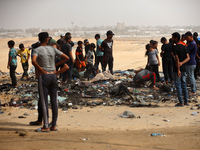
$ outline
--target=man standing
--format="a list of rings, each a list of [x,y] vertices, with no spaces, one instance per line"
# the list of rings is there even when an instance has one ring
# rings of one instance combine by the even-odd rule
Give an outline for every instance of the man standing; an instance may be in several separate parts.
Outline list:
[[[90,44],[88,39],[86,39],[84,40],[85,52],[85,57],[87,53],[90,49]]]
[[[67,56],[57,49],[51,46],[47,46],[47,45],[49,38],[49,34],[46,32],[42,32],[37,36],[39,36],[39,40],[41,44],[40,43],[41,46],[35,49],[33,53],[32,64],[38,69],[39,73],[38,85],[39,93],[38,111],[39,115],[38,117],[38,121],[34,122],[30,122],[30,125],[41,125],[42,123],[42,119],[43,117],[44,124],[43,128],[36,130],[37,131],[47,132],[52,131],[56,131],[56,125],[58,113],[57,94],[57,79],[56,75],[65,71],[67,70],[64,66],[61,70],[57,71],[55,67],[65,63],[65,62],[69,60]],[[52,111],[52,125],[50,129],[49,130],[48,113],[48,92],[50,95]],[[55,64],[55,56],[61,57],[62,59],[59,63]]]
[[[114,34],[113,32],[109,30],[106,35],[107,35],[107,38],[102,42],[101,47],[101,51],[104,52],[103,63],[103,71],[106,71],[107,64],[109,67],[110,73],[113,74],[113,39],[112,39]]]
[[[193,92],[189,95],[195,95],[197,94],[196,83],[194,75],[194,71],[196,67],[196,62],[195,58],[197,53],[197,46],[193,38],[193,37],[192,33],[188,31],[189,32],[185,33],[186,39],[188,44],[187,46],[187,50],[189,54],[190,58],[190,59],[187,63],[187,75],[191,88],[191,92]]]
[[[104,54],[101,50],[101,45],[103,41],[104,40],[100,39],[100,34],[96,34],[95,36],[96,42],[97,40],[96,45],[96,53],[95,62],[95,66],[97,74],[99,73],[99,63],[101,63],[101,67],[103,71],[103,56]]]
[[[68,73],[68,80],[69,82],[72,78],[72,74],[73,68],[74,59],[72,53],[72,47],[70,43],[71,43],[71,37],[70,35],[66,35],[65,38],[65,43],[62,45],[61,50],[63,53],[69,57],[69,61],[67,63],[68,67],[69,65],[69,70],[67,70],[67,71],[63,73],[62,78],[63,76],[62,80],[63,84],[66,80],[66,76]]]
[[[180,34],[177,32],[176,32],[172,34],[172,40],[176,45],[174,47],[173,53],[175,57],[174,70],[174,81],[176,86],[178,98],[179,99],[179,103],[174,106],[180,107],[183,107],[185,105],[189,106],[188,101],[188,94],[186,82],[186,64],[190,59],[189,55],[185,46],[180,43]],[[182,92],[184,97],[184,103],[182,97],[182,96]]]
[[[197,76],[199,75],[199,62],[200,58],[199,53],[200,49],[200,45],[199,41],[197,37],[198,37],[198,33],[196,32],[194,32],[193,35],[194,41],[196,42],[197,48],[196,61],[196,67],[194,75],[195,75],[195,79],[197,80]]]
[[[166,38],[164,37],[161,38],[161,43],[163,44],[161,48],[162,65],[164,74],[165,81],[168,86],[168,81],[169,77],[172,85],[173,82],[173,78],[172,74],[173,70],[172,71],[173,66],[172,61],[172,46],[168,43]]]
[[[15,73],[15,71],[17,67],[17,52],[14,47],[15,43],[13,40],[9,40],[11,41],[8,41],[8,44],[7,42],[9,49],[10,47],[8,59],[8,63],[7,68],[10,69],[10,77],[12,81],[12,87],[17,87],[17,81]]]

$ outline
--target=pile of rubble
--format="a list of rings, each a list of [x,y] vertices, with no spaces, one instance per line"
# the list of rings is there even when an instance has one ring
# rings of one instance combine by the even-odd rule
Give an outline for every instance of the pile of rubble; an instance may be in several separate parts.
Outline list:
[[[108,72],[104,72],[99,74],[94,78],[89,81],[84,81],[84,79],[79,79],[75,78],[70,84],[58,84],[58,103],[60,108],[71,108],[75,109],[80,108],[84,106],[94,107],[100,105],[108,106],[121,105],[126,105],[132,107],[159,107],[158,103],[176,103],[178,102],[176,94],[176,90],[174,86],[167,86],[160,83],[157,84],[160,90],[156,91],[148,87],[149,84],[148,81],[144,87],[138,87],[133,84],[134,70],[128,70],[126,71],[116,71],[113,76]],[[0,88],[1,94],[11,95],[11,101],[0,105],[4,106],[25,107],[31,109],[37,109],[38,100],[39,98],[37,82],[30,82],[23,81],[24,84],[21,85],[16,88],[11,88],[10,84],[9,84],[4,81]],[[197,97],[191,97],[189,102],[199,103]],[[49,99],[49,104],[50,102],[50,96]]]

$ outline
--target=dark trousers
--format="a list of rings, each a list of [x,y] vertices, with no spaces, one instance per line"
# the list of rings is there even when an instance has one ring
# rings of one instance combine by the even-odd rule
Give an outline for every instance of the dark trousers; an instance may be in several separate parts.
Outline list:
[[[199,60],[200,59],[196,58],[196,68],[194,74],[196,80],[199,73]]]
[[[151,81],[153,86],[154,84],[155,86],[156,80],[156,74],[153,72],[150,73],[144,76],[138,81],[137,82],[137,83],[142,84],[143,84],[147,81]]]
[[[102,71],[103,69],[103,56],[96,56],[96,60],[95,65],[96,70],[99,70],[99,63],[101,63]]]
[[[17,67],[18,66],[10,65],[10,77],[12,81],[12,86],[16,86],[17,85],[17,81],[15,73],[15,71]]]
[[[113,74],[113,57],[111,56],[104,56],[103,61],[103,71],[106,71],[107,64],[109,67],[110,73]]]
[[[26,63],[22,63],[22,67],[24,72],[23,75],[24,78],[26,76],[27,78],[28,74],[28,69],[29,65],[28,62],[24,62]]]
[[[42,118],[44,122],[44,128],[48,128],[49,127],[49,123],[48,118],[49,120],[48,103],[48,94],[50,94],[50,99],[52,110],[52,126],[56,126],[57,119],[58,115],[58,110],[57,93],[57,78],[55,74],[44,74],[46,75],[41,75],[39,76],[38,85],[39,94],[38,111],[38,121],[41,122],[42,122]]]
[[[88,78],[89,81],[89,79],[91,74],[93,74],[93,77],[97,76],[96,75],[96,71],[94,66],[92,65],[94,64],[87,64],[86,67],[86,74]]]
[[[158,65],[150,65],[151,69],[151,71],[155,73],[156,75],[156,81],[159,82],[160,80],[160,76],[158,70]]]
[[[173,77],[172,73],[173,71],[173,67],[172,60],[170,59],[165,58],[167,59],[162,59],[163,72],[164,74],[165,81],[168,81],[169,78],[171,82],[172,80],[173,82]]]
[[[67,62],[67,64],[69,67],[69,68],[66,72],[62,73],[62,81],[65,82],[67,78],[67,74],[68,76],[68,80],[71,80],[72,79],[73,67],[73,63],[71,62]]]

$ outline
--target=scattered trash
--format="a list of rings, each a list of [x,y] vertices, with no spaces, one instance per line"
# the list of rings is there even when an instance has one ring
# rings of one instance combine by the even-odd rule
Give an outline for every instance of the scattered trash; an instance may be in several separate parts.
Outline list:
[[[192,112],[191,116],[192,115],[193,116],[197,116],[198,112]]]
[[[158,136],[163,137],[167,137],[163,134],[157,133],[152,133],[151,136],[154,137]]]
[[[169,122],[171,121],[169,119],[165,119],[162,121]]]
[[[119,114],[118,116],[124,118],[136,118],[136,117],[132,112],[128,111],[124,111],[124,113],[123,114]]]
[[[88,141],[90,139],[85,138],[81,138],[82,141]]]
[[[27,118],[23,116],[22,116],[18,116],[18,118]]]

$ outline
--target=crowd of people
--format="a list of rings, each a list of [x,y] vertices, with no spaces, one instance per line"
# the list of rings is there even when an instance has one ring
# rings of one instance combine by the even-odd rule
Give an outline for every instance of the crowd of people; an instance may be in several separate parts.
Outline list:
[[[90,43],[88,39],[82,41],[78,41],[75,56],[76,58],[73,57],[72,52],[73,43],[71,33],[62,34],[59,40],[55,41],[47,32],[42,32],[38,34],[39,42],[32,44],[31,48],[32,50],[31,54],[29,49],[25,48],[23,44],[19,45],[19,51],[16,51],[14,47],[15,43],[13,40],[8,41],[8,46],[10,49],[8,63],[8,69],[10,69],[10,76],[12,80],[12,86],[17,88],[17,80],[15,75],[15,71],[17,67],[17,56],[21,57],[21,61],[24,72],[21,79],[24,80],[25,76],[28,80],[28,68],[29,66],[28,61],[31,56],[32,62],[35,68],[36,77],[38,81],[39,100],[38,105],[38,120],[30,123],[30,125],[42,125],[42,119],[44,122],[44,126],[37,131],[47,132],[52,131],[57,131],[56,126],[58,113],[57,96],[57,77],[59,74],[63,85],[66,81],[69,82],[73,79],[73,72],[80,72],[86,70],[86,75],[89,81],[91,75],[94,76],[100,72],[99,64],[101,64],[101,70],[105,71],[108,65],[111,74],[113,74],[113,39],[114,33],[109,30],[106,34],[107,38],[103,41],[98,33],[94,37],[96,40],[96,44]],[[171,85],[175,84],[177,91],[179,102],[176,106],[181,106],[188,105],[188,95],[186,79],[186,75],[191,87],[191,91],[190,95],[197,95],[196,80],[199,73],[199,48],[198,33],[194,33],[188,32],[181,36],[178,32],[174,32],[168,42],[166,38],[162,37],[160,42],[162,43],[161,52],[158,51],[158,42],[153,40],[150,41],[146,46],[146,52],[145,54],[148,58],[146,68],[135,71],[136,74],[133,80],[137,85],[141,85],[150,79],[154,89],[158,89],[156,86],[156,82],[162,82],[159,73],[159,67],[161,63],[159,56],[159,52],[162,59],[162,64],[165,82],[167,85]],[[52,121],[51,126],[49,126],[48,103],[48,93],[50,96],[52,107]],[[85,57],[83,54],[83,50],[85,47]],[[184,101],[182,97],[182,93],[184,97]]]

